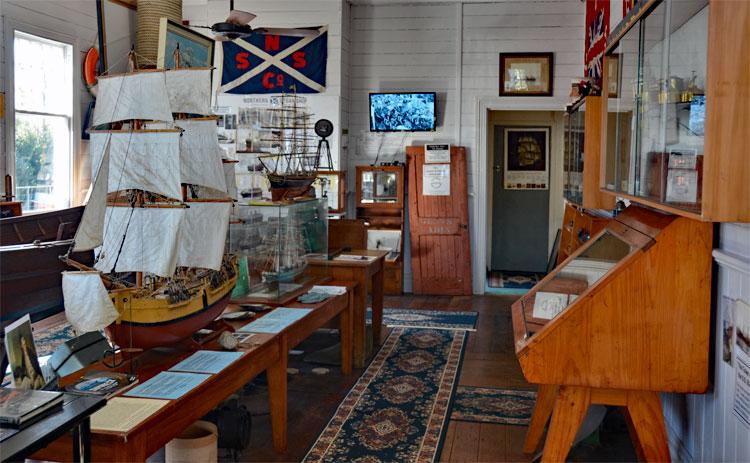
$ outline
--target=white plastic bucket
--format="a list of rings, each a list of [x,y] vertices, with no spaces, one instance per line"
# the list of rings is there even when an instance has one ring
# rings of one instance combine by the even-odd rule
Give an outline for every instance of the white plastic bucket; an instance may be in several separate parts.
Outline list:
[[[204,421],[197,421],[183,431],[178,437],[173,439],[166,445],[165,452],[165,463],[186,463],[191,462],[212,463],[216,463],[218,458],[218,431],[216,425],[210,422]]]

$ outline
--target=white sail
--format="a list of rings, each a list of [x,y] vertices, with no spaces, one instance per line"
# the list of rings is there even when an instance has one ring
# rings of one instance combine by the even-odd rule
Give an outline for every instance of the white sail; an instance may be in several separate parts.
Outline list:
[[[185,212],[185,217],[180,230],[177,262],[177,266],[196,267],[217,270],[221,268],[228,228],[231,203],[205,202],[207,203],[189,203],[189,207]]]
[[[225,177],[226,189],[228,196],[233,199],[237,199],[238,193],[236,181],[235,163],[231,162],[229,163],[223,163],[223,168]]]
[[[176,121],[176,125],[184,130],[180,139],[180,179],[182,183],[204,186],[221,191],[226,191],[226,186],[221,157],[223,151],[218,143],[216,124],[214,120],[196,120],[187,119]]]
[[[115,272],[148,272],[164,277],[169,277],[173,275],[176,267],[179,231],[185,208],[107,207],[104,228],[104,242],[95,267],[105,273]]]
[[[77,332],[81,333],[101,330],[116,320],[119,315],[110,298],[100,276],[99,272],[93,271],[77,271],[75,272],[62,272],[62,286],[66,318]]]
[[[88,202],[85,207],[81,220],[75,235],[73,252],[91,250],[101,245],[103,240],[103,225],[105,217],[107,196],[107,191],[109,164],[109,155],[105,144],[105,149],[102,161],[100,163],[100,167],[95,177],[94,184]]]
[[[108,192],[130,189],[145,190],[179,200],[182,196],[180,181],[179,141],[180,135],[179,131],[167,131],[165,132],[112,132],[109,151],[110,157]]]
[[[91,167],[91,180],[94,181],[100,168],[100,164],[105,152],[108,148],[108,146],[111,136],[111,131],[93,131],[90,133],[89,152]]]
[[[98,93],[92,125],[96,126],[112,122],[135,119],[158,120],[172,122],[172,116],[165,81],[165,73],[161,71],[118,75],[110,77],[104,76],[99,77],[98,84]]]
[[[211,69],[181,69],[165,71],[166,82],[166,86],[171,112],[176,113],[185,113],[205,115],[212,114],[211,105],[211,95],[210,90]]]

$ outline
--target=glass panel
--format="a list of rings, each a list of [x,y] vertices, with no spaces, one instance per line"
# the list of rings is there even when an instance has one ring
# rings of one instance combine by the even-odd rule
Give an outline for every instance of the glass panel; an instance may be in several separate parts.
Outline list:
[[[361,186],[362,190],[361,203],[396,203],[398,200],[397,188],[398,176],[396,172],[370,171],[362,172]]]
[[[17,200],[22,202],[23,211],[36,211],[66,208],[70,206],[71,178],[71,163],[69,118],[60,116],[46,116],[17,113],[15,120],[15,150],[16,194]]]
[[[326,198],[329,210],[337,210],[340,208],[339,201],[339,193],[340,195],[339,186],[339,174],[335,173],[328,174],[326,173],[318,173],[317,179],[313,184],[316,198]]]
[[[589,246],[577,257],[563,267],[537,291],[522,298],[525,322],[527,326],[526,332],[533,332],[561,313],[583,293],[597,282],[613,267],[630,253],[633,249],[629,244],[610,232],[607,231]]]
[[[565,177],[564,195],[566,199],[577,204],[582,204],[583,195],[582,194],[583,180],[584,146],[585,114],[585,99],[580,105],[571,110],[568,119],[568,123],[565,168]]]
[[[631,148],[634,144],[633,115],[638,87],[638,45],[640,30],[640,26],[636,25],[622,38],[613,54],[609,55],[611,60],[617,60],[618,66],[616,96],[609,96],[608,101],[607,146],[607,157],[605,179],[605,187],[610,190],[633,194],[631,178]]]
[[[73,89],[72,84],[72,46],[58,42],[15,31],[14,42],[14,72],[15,106],[16,110],[50,113],[72,116]]]
[[[621,40],[613,56],[619,55],[620,65],[619,88],[620,94],[609,100],[607,167],[605,179],[607,188],[700,213],[704,138],[705,86],[707,67],[708,0],[666,0],[660,4]]]

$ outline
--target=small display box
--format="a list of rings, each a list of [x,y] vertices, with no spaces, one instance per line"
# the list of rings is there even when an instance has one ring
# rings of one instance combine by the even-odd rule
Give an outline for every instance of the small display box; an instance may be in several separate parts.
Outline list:
[[[668,461],[669,451],[658,392],[703,393],[708,385],[710,323],[712,224],[662,213],[632,204],[513,305],[512,313],[517,356],[526,379],[541,386],[524,451],[535,451],[546,422],[554,410],[544,452],[544,461],[564,461],[590,403],[626,406],[647,461]]]
[[[263,201],[235,205],[235,220],[231,223],[229,235],[230,251],[240,256],[240,276],[232,296],[233,301],[239,303],[282,303],[305,291],[311,282],[305,271],[308,258],[327,256],[328,224],[327,218],[328,210],[326,198],[318,199],[309,199],[287,203]]]

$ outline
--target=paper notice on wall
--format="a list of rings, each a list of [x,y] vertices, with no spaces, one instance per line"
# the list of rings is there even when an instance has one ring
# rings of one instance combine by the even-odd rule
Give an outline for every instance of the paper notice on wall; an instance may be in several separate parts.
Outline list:
[[[423,167],[423,175],[422,179],[423,189],[422,195],[426,196],[450,196],[450,164],[425,164]]]
[[[735,394],[733,410],[735,415],[739,418],[739,421],[750,429],[750,356],[743,349],[738,349],[735,368],[736,372],[735,389]]]
[[[450,144],[425,144],[425,163],[451,163],[450,154]]]

